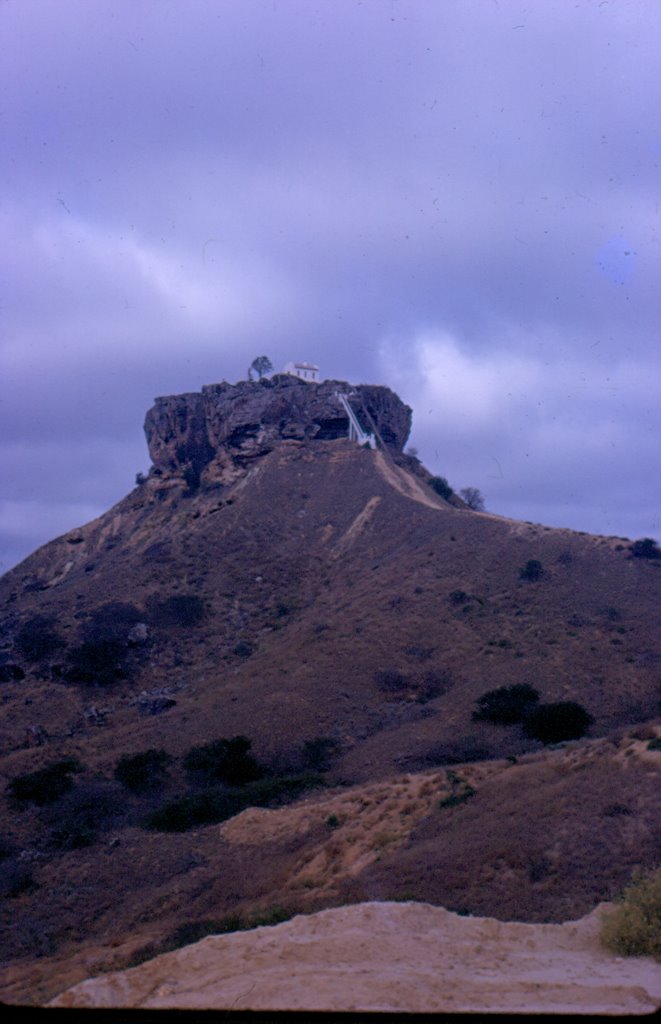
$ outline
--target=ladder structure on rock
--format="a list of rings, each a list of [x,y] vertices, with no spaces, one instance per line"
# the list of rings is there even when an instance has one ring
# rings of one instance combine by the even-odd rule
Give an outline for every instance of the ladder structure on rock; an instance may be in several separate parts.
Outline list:
[[[376,449],[377,443],[374,434],[368,433],[364,431],[349,401],[350,395],[337,391],[336,396],[346,413],[349,421],[349,439],[357,442],[360,446],[369,445],[371,449]]]

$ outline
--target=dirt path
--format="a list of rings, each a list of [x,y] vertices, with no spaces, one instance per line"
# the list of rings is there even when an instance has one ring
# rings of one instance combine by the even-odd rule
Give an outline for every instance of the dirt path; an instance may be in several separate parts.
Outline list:
[[[412,475],[394,464],[380,450],[375,453],[377,468],[387,483],[404,496],[419,503],[437,510],[443,510],[448,507],[439,500],[435,499]]]
[[[559,925],[533,925],[459,916],[428,904],[367,903],[296,918],[279,926],[223,936],[213,936],[128,971],[104,975],[79,984],[49,1003],[55,1006],[220,1009],[451,1012],[647,1014],[661,1004],[661,966],[648,958],[620,959],[603,951],[598,939],[600,908],[582,920]]]

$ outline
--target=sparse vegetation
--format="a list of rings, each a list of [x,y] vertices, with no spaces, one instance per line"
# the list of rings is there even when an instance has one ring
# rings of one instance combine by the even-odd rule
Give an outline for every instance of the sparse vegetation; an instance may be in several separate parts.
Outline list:
[[[524,729],[527,735],[531,738],[539,740],[545,744],[556,743],[581,738],[588,730],[593,721],[592,717],[582,705],[573,701],[568,701],[536,705],[524,719]]]
[[[539,694],[536,689],[528,684],[516,684],[508,687],[501,687],[487,692],[480,697],[477,702],[478,708],[473,714],[473,719],[477,721],[485,721],[503,725],[512,725],[522,721],[530,712],[532,708],[539,700]]]
[[[30,803],[41,806],[57,801],[74,785],[70,775],[83,771],[82,766],[76,758],[70,758],[55,762],[37,771],[20,775],[13,779],[8,785],[6,790],[10,800],[15,806],[22,807]]]
[[[618,900],[615,908],[603,918],[601,930],[601,938],[606,947],[622,956],[650,956],[661,962],[661,866],[648,873],[635,875]]]
[[[429,486],[440,496],[446,500],[453,496],[454,492],[447,479],[443,477],[434,476],[429,479]]]

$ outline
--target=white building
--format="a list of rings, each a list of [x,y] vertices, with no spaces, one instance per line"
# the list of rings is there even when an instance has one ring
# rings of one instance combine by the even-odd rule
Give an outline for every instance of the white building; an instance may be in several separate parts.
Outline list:
[[[309,382],[319,382],[319,367],[313,364],[302,362],[289,362],[285,367],[284,372],[298,377]]]

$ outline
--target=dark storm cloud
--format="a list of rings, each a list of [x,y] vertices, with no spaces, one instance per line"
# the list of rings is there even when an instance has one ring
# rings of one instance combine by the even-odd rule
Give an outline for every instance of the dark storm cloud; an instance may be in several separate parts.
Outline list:
[[[277,367],[291,358],[314,358],[327,376],[389,383],[415,407],[414,439],[426,464],[458,486],[480,485],[494,511],[588,530],[641,534],[659,532],[655,441],[661,424],[652,384],[658,376],[659,275],[659,25],[655,2],[599,3],[562,0],[534,6],[515,0],[468,0],[460,4],[413,0],[207,0],[143,2],[9,0],[0,13],[6,56],[0,79],[4,148],[0,210],[3,238],[1,461],[7,499],[0,509],[3,569],[31,547],[118,500],[147,461],[140,423],[154,395],[196,389],[212,380],[238,378],[256,353],[267,352]]]

